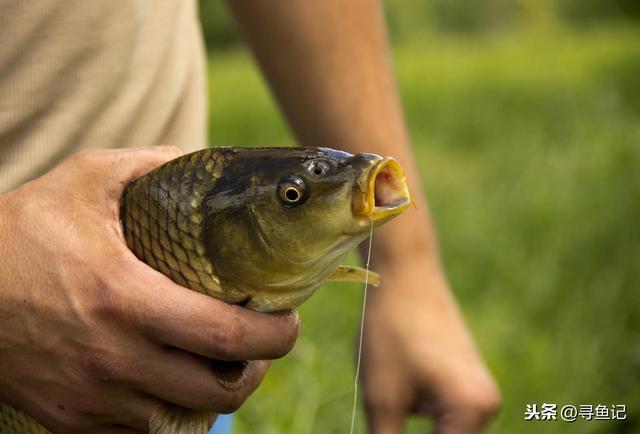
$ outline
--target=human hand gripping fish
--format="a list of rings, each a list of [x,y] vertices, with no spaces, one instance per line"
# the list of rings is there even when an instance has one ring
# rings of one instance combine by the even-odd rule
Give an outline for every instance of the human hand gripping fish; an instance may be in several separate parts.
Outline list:
[[[200,151],[177,158],[134,180],[125,190],[121,200],[120,217],[127,245],[139,259],[180,285],[231,304],[240,305],[259,312],[288,311],[300,305],[327,280],[364,282],[365,270],[340,264],[347,253],[368,236],[372,224],[376,227],[403,212],[411,202],[401,166],[393,159],[370,154],[353,155],[340,151],[324,148],[214,148]],[[206,433],[214,413],[207,411],[197,411],[164,403],[157,407],[148,423],[151,433]],[[0,432],[48,432],[31,418],[7,405],[0,407]],[[212,362],[213,372],[225,387],[233,388],[222,366]],[[369,271],[369,283],[376,285],[381,277]]]

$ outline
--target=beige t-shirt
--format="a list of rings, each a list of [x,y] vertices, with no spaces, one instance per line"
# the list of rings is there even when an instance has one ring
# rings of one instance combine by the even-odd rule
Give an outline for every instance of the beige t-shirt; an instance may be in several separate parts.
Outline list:
[[[45,172],[74,151],[84,148],[134,147],[173,144],[190,151],[205,147],[206,99],[204,53],[195,0],[0,0],[0,193],[13,188]]]

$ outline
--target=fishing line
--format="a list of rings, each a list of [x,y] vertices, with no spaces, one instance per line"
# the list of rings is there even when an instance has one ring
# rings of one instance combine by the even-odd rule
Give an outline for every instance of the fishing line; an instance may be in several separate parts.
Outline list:
[[[354,384],[354,392],[352,410],[350,434],[354,433],[356,411],[357,407],[358,387],[358,382],[360,370],[363,338],[365,315],[368,285],[369,269],[371,254],[372,243],[373,221],[371,221],[366,268],[364,289],[362,305],[362,309],[358,350],[357,361]]]

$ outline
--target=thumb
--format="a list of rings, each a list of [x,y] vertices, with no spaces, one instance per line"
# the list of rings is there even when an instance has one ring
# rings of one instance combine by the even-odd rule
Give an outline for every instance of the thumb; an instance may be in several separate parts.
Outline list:
[[[182,155],[183,153],[179,148],[172,146],[154,146],[156,147],[135,148],[115,150],[113,154],[114,159],[120,167],[121,171],[127,178],[131,179],[136,178],[161,165]]]
[[[68,158],[62,163],[51,171],[51,173],[61,171],[66,175],[61,179],[69,179],[69,174],[75,174],[73,184],[81,183],[91,185],[95,183],[96,179],[102,180],[101,188],[118,187],[121,191],[132,180],[169,161],[182,155],[182,151],[178,147],[168,146],[156,146],[158,147],[113,149],[94,149],[80,151]],[[77,188],[76,184],[71,188]]]
[[[390,361],[374,357],[379,354],[371,352],[363,365],[362,376],[363,398],[367,419],[369,434],[404,434],[406,417],[410,412],[411,403],[413,394],[406,379],[400,375],[403,371],[386,364]]]

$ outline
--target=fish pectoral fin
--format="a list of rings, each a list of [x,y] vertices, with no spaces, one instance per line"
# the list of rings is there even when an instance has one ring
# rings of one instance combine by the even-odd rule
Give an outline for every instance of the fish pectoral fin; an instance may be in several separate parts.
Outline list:
[[[376,287],[380,285],[381,279],[380,275],[376,272],[359,267],[353,266],[340,265],[333,273],[328,280],[333,281],[353,282],[366,283]],[[366,277],[368,272],[368,278]]]
[[[149,421],[149,430],[150,434],[207,434],[209,430],[209,421],[210,417],[215,417],[214,413],[207,411],[196,411],[172,405],[164,404],[156,408]]]

